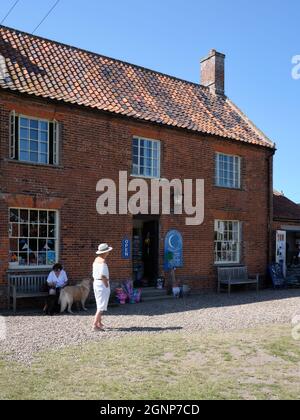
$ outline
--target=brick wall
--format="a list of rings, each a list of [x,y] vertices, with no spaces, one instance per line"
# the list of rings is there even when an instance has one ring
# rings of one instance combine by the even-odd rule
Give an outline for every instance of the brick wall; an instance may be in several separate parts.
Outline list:
[[[215,288],[215,273],[213,249],[215,219],[236,220],[243,222],[243,250],[242,263],[247,265],[251,273],[265,273],[270,247],[270,181],[272,173],[269,161],[272,152],[264,148],[237,142],[191,133],[187,131],[167,128],[92,111],[83,108],[39,100],[1,91],[0,96],[0,189],[3,194],[0,200],[0,282],[4,285],[8,261],[8,208],[12,205],[50,209],[57,208],[60,212],[60,255],[72,281],[76,281],[89,275],[97,246],[101,242],[109,242],[115,249],[110,258],[111,277],[115,280],[131,278],[131,262],[121,260],[121,239],[132,234],[132,216],[99,216],[96,211],[97,192],[96,185],[100,178],[111,178],[117,182],[120,170],[131,172],[131,141],[133,134],[162,141],[162,177],[170,179],[178,178],[205,179],[205,223],[197,227],[185,227],[185,216],[161,216],[160,252],[162,265],[164,238],[169,229],[178,229],[183,233],[185,268],[177,271],[179,276],[189,278],[194,289]],[[35,117],[55,119],[62,123],[61,161],[59,168],[24,164],[8,160],[9,146],[9,110]],[[240,155],[242,159],[242,189],[237,191],[214,187],[214,159],[216,151]]]

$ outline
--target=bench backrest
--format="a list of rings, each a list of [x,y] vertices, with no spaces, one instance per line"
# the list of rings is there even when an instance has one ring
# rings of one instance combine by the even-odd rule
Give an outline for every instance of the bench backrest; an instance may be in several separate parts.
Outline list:
[[[224,268],[218,268],[218,272],[219,280],[224,281],[235,280],[239,280],[243,281],[244,280],[248,280],[248,272],[247,267],[228,267]]]
[[[8,282],[9,286],[15,286],[17,293],[37,293],[41,292],[46,291],[47,280],[48,276],[47,274],[41,274],[37,275],[37,274],[32,275],[28,274],[24,274],[22,275],[9,275]]]

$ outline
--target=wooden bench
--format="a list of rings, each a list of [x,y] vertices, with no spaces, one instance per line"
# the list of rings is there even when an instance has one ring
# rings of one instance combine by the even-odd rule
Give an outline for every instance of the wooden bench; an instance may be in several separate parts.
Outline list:
[[[229,267],[223,268],[218,268],[218,294],[221,290],[221,285],[226,285],[228,288],[228,292],[230,296],[231,290],[233,285],[255,284],[257,292],[259,291],[259,274],[256,275],[255,278],[251,278],[248,274],[247,267]]]
[[[47,286],[47,282],[48,274],[28,274],[16,275],[10,274],[8,277],[8,309],[11,309],[11,301],[12,299],[14,313],[16,313],[17,305],[17,299],[22,298],[22,299],[26,298],[47,297],[48,295]]]

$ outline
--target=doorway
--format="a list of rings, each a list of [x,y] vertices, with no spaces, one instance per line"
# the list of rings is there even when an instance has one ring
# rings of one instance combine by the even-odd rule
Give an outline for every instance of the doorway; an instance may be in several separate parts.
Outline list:
[[[133,219],[133,251],[132,255],[133,261],[133,278],[135,287],[152,287],[156,286],[159,270],[159,219],[151,217],[137,217]]]

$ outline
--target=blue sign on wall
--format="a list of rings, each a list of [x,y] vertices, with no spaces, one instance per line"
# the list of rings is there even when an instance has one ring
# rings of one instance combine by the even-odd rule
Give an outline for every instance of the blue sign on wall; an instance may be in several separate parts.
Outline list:
[[[131,257],[131,241],[127,238],[122,241],[122,258],[126,260],[129,260]]]
[[[171,230],[167,235],[165,239],[164,263],[164,271],[168,271],[174,268],[178,268],[183,267],[183,239],[181,233],[175,230]]]

